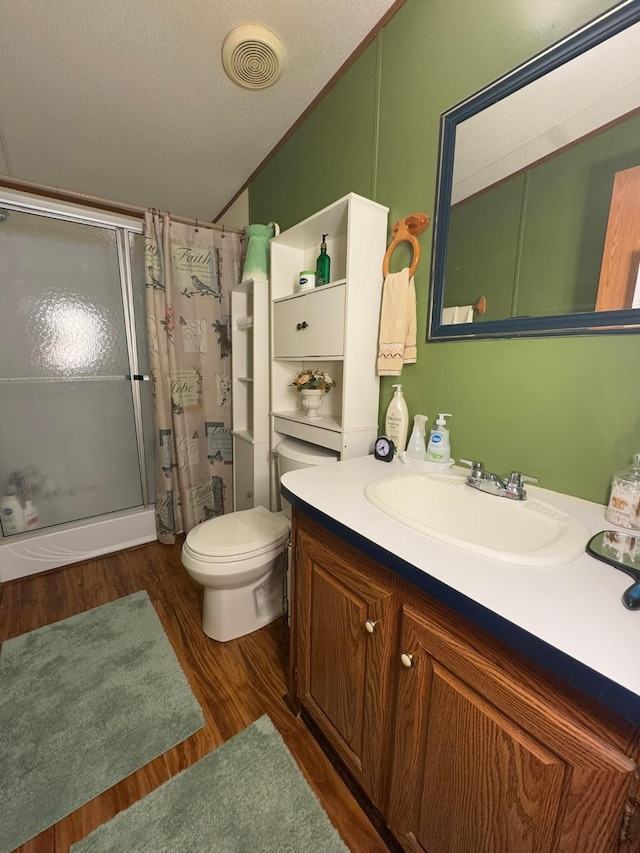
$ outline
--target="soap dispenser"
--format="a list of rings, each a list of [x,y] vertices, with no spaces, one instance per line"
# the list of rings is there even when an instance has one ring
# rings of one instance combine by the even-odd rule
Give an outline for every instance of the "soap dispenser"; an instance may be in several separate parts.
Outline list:
[[[427,461],[443,464],[447,464],[451,461],[450,456],[450,447],[449,432],[446,426],[446,422],[445,418],[453,416],[448,413],[439,413],[436,423],[436,428],[431,430],[429,441],[427,448]]]
[[[387,409],[385,421],[385,429],[387,437],[393,441],[395,447],[394,452],[396,454],[405,450],[408,430],[408,410],[406,402],[403,395],[401,384],[396,384],[392,386],[395,390],[393,397]]]
[[[414,417],[414,423],[413,428],[406,452],[407,456],[418,460],[425,461],[427,457],[426,448],[425,423],[429,419],[425,414],[416,414]]]
[[[634,454],[632,465],[616,473],[612,480],[610,500],[604,516],[608,521],[621,527],[633,530],[640,530],[640,452]]]
[[[330,282],[330,258],[327,253],[327,249],[326,238],[329,234],[323,234],[322,239],[320,253],[317,259],[316,266],[316,286],[326,284]]]

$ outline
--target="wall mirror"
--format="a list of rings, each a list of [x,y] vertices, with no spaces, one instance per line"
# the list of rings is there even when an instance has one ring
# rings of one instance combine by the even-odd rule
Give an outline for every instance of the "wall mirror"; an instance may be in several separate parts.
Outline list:
[[[631,0],[614,8],[442,115],[427,340],[630,332],[640,328],[640,1]]]

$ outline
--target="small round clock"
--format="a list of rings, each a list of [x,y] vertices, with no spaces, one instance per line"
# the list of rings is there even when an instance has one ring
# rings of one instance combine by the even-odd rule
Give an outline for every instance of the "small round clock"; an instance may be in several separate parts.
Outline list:
[[[392,440],[385,436],[381,436],[376,439],[374,447],[374,454],[375,458],[382,461],[389,462],[393,460],[395,448]]]

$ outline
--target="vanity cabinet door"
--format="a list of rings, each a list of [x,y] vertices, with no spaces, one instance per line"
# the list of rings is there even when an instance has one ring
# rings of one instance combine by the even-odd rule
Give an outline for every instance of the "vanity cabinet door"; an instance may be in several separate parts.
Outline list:
[[[390,677],[395,622],[391,575],[332,536],[327,547],[305,531],[297,530],[296,535],[295,597],[294,612],[296,644],[297,698],[373,802],[381,808],[385,793],[384,777],[388,775],[389,726],[391,702]]]
[[[407,656],[397,662],[399,674],[397,714],[394,723],[394,753],[388,823],[406,850],[430,853],[610,853],[618,849],[618,836],[635,765],[629,758],[581,724],[580,717],[547,700],[542,689],[506,661],[485,656],[481,647],[461,640],[458,634],[429,619],[410,605],[403,606],[401,649]]]

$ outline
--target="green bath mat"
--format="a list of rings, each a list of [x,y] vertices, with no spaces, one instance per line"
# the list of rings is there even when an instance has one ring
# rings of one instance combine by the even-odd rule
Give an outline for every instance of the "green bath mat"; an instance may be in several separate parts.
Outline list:
[[[195,853],[349,853],[269,718],[264,716],[249,727],[106,823],[71,848],[72,853]]]
[[[48,827],[204,726],[203,715],[146,592],[140,592],[4,642],[0,651],[0,852],[6,853]]]

